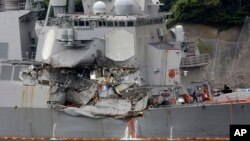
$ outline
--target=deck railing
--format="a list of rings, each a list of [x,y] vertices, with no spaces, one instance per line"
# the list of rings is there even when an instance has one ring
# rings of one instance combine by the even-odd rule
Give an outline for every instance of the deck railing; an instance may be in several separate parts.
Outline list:
[[[198,56],[184,57],[182,58],[180,67],[192,67],[203,66],[209,64],[210,60],[210,58],[209,54],[205,54],[203,55]]]
[[[46,9],[44,7],[44,6],[37,3],[31,3],[31,6],[30,7],[26,7],[27,4],[25,3],[18,3],[18,10],[27,10],[38,11]]]

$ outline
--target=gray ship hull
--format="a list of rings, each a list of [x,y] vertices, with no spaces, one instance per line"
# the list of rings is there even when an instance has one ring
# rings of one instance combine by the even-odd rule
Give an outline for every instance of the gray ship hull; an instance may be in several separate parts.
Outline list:
[[[193,106],[171,107],[152,109],[146,111],[142,117],[136,118],[134,120],[135,136],[142,138],[229,138],[229,124],[250,124],[250,103],[239,103],[237,104],[210,105],[206,106]],[[119,120],[111,118],[99,119],[94,119],[83,117],[76,117],[70,116],[62,112],[59,112],[52,109],[40,108],[42,109],[28,108],[0,108],[0,137],[15,137],[38,138],[49,138],[53,137],[58,138],[123,138],[127,136],[128,120]]]

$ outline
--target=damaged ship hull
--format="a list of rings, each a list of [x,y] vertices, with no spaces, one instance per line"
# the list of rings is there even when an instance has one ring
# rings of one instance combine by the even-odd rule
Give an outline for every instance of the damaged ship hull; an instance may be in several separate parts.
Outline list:
[[[124,6],[124,0],[99,1],[95,0],[82,0],[84,11],[80,13],[66,10],[66,5],[73,6],[65,0],[50,0],[47,13],[44,21],[37,21],[43,10],[42,0],[31,2],[27,0],[23,9],[19,9],[20,0],[14,0],[13,5],[18,5],[16,9],[2,9],[0,16],[0,31],[7,34],[0,35],[0,139],[14,139],[33,138],[32,140],[39,138],[59,138],[85,138],[89,139],[104,138],[110,139],[153,138],[228,138],[230,124],[250,124],[250,103],[243,103],[200,105],[192,104],[192,99],[188,95],[199,89],[207,101],[211,99],[208,85],[202,83],[200,87],[193,86],[189,93],[181,90],[182,80],[187,79],[188,86],[193,81],[203,81],[202,73],[203,67],[210,63],[210,58],[209,54],[201,54],[193,41],[185,41],[183,27],[178,25],[168,33],[165,24],[172,13],[159,13],[160,1],[156,0],[130,0]],[[178,105],[170,107],[157,107],[164,102],[168,105]],[[8,2],[0,0],[5,5],[9,7]],[[189,98],[184,106],[185,98]],[[32,8],[35,3],[36,9]],[[184,101],[178,103],[179,99]]]
[[[134,121],[135,135],[130,135],[133,136],[143,138],[187,138],[185,137],[194,138],[200,137],[203,138],[225,138],[229,137],[229,124],[250,124],[250,103],[239,103],[237,104],[210,105],[204,106],[192,106],[172,107],[168,107],[152,109],[147,110],[142,117],[135,118]],[[53,137],[58,138],[123,138],[127,136],[127,132],[128,124],[128,120],[120,120],[112,118],[95,119],[84,117],[74,117],[58,111],[48,108],[21,108],[7,107],[5,108],[0,108],[0,136],[5,137],[7,136],[12,137],[16,137],[49,138]]]

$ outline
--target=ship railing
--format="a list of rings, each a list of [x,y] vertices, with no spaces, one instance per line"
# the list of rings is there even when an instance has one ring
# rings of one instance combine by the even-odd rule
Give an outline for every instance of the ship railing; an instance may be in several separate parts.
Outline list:
[[[27,7],[26,3],[18,3],[18,10],[27,10],[36,11],[40,11],[45,9],[43,5],[36,3],[31,3],[31,6],[29,7]]]
[[[39,3],[32,3],[31,6],[31,10],[34,11],[38,11],[45,10],[45,9],[44,5],[43,5]]]
[[[209,64],[210,60],[210,55],[208,54],[203,54],[205,55],[194,56],[188,57],[184,57],[182,58],[180,67],[192,67],[203,66]]]
[[[53,18],[50,18],[49,17],[48,22],[46,26],[59,26],[60,25],[60,21],[57,19]]]
[[[18,3],[18,10],[25,10],[26,8],[26,3]]]
[[[102,19],[80,19],[73,19],[70,17],[66,15],[59,18],[50,18],[48,21],[48,26],[54,26],[52,25],[59,26],[65,26],[66,23],[68,25],[66,26],[85,28],[91,28],[114,27],[128,27],[143,26],[148,25],[161,24],[165,22],[165,21],[164,17],[158,17],[148,18],[144,17],[136,19],[122,20],[124,19],[119,20],[119,19],[108,20]],[[58,21],[58,23],[54,23],[54,21]],[[57,24],[60,23],[59,25]]]

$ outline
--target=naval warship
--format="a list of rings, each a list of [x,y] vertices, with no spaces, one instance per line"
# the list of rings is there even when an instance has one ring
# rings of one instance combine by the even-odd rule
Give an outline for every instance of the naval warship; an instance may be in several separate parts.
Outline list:
[[[0,139],[52,139],[56,140],[85,139],[95,140],[102,139],[114,140],[121,139],[201,139],[229,139],[229,125],[234,124],[250,124],[250,114],[249,93],[233,92],[226,87],[224,91],[229,94],[212,94],[209,82],[201,78],[202,68],[209,64],[211,57],[207,54],[201,54],[194,42],[185,40],[183,27],[178,25],[170,30],[166,30],[166,22],[172,13],[160,12],[158,8],[162,5],[159,0],[82,0],[84,12],[75,12],[74,0],[51,0],[46,11],[41,0],[0,0],[0,20],[0,96]],[[45,11],[46,14],[45,20],[39,20]]]

